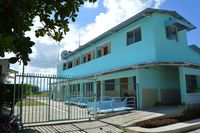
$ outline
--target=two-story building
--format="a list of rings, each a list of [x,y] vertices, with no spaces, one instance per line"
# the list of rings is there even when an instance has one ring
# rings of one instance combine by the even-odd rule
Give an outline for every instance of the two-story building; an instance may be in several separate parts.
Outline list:
[[[189,104],[200,102],[200,54],[189,47],[187,41],[187,32],[196,28],[195,26],[183,17],[174,11],[147,8],[141,12],[116,26],[90,41],[72,52],[68,52],[64,51],[62,54],[62,59],[59,64],[57,70],[58,75],[66,76],[67,75],[81,76],[86,78],[91,77],[95,77],[97,81],[97,96],[101,97],[108,96],[123,96],[124,94],[135,95],[137,99],[137,107],[141,109],[144,107],[153,106],[157,103],[168,104],[178,104],[182,103]],[[79,89],[83,94],[82,87],[80,83]]]

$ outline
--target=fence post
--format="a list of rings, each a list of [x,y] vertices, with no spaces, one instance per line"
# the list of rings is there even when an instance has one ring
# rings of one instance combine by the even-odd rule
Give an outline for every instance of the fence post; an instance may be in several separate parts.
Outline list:
[[[23,87],[24,81],[24,73],[20,76],[22,76],[22,81],[19,88],[20,88],[21,92],[20,105],[20,126],[23,128],[22,120],[23,116],[23,111],[22,113],[23,109],[22,110],[23,102],[23,93],[24,85]],[[25,117],[25,116],[24,115],[24,117]]]
[[[49,78],[49,103],[48,107],[49,105],[48,110],[48,121],[50,121],[50,106],[51,94],[52,94],[51,89],[51,78]]]
[[[16,90],[16,72],[15,74],[14,82],[14,86],[13,99],[13,104],[12,109],[11,112],[12,110],[12,115],[14,115],[15,111],[15,104]]]
[[[68,83],[67,92],[68,106],[68,119],[70,119],[70,79],[66,79],[69,81],[67,81]]]
[[[96,121],[97,119],[97,84],[96,77],[95,75],[95,79],[93,87],[94,89],[94,117]]]

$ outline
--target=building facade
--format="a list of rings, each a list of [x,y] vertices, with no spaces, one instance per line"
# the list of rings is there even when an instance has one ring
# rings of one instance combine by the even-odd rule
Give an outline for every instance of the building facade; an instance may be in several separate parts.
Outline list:
[[[10,80],[14,79],[14,77],[12,75],[16,73],[17,73],[17,71],[10,69],[10,64],[8,60],[9,59],[0,59],[0,83],[8,84],[12,82]]]
[[[95,77],[97,81],[97,96],[101,98],[107,96],[123,96],[127,94],[136,96],[137,108],[141,109],[145,107],[153,106],[157,103],[168,104],[191,104],[200,102],[200,54],[188,46],[187,39],[187,32],[196,28],[195,26],[183,17],[174,11],[147,8],[141,12],[132,17],[109,30],[72,52],[68,52],[66,51],[62,52],[62,59],[57,68],[58,75],[64,76],[69,75],[85,77],[86,78]],[[82,87],[81,83],[79,86],[81,92]]]

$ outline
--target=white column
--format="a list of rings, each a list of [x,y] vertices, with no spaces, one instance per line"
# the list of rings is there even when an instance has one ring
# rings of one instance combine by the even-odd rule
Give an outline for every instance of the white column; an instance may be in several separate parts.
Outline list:
[[[180,85],[181,99],[181,103],[183,103],[187,104],[187,95],[186,84],[186,80],[184,71],[184,67],[182,66],[180,66],[179,69],[179,73]]]

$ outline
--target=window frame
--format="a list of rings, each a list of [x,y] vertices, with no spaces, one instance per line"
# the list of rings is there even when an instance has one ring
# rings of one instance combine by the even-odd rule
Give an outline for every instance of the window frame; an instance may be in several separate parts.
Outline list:
[[[178,30],[176,26],[170,25],[169,26],[165,26],[165,33],[166,33],[166,37],[169,40],[178,42],[179,39],[178,37]],[[175,28],[175,31],[176,31],[175,39],[173,39],[172,37],[169,37],[173,35],[170,35],[170,34],[173,34],[170,32],[170,34],[168,33],[168,27],[170,27],[170,28]],[[171,30],[171,29],[170,29]],[[169,35],[168,35],[169,34]]]
[[[126,44],[127,46],[138,43],[138,42],[142,41],[142,27],[143,26],[139,25],[135,27],[130,30],[129,29],[126,33],[126,37],[125,35],[126,39]],[[133,32],[133,42],[132,43],[128,43],[128,33],[131,33],[129,32]],[[135,32],[139,27],[140,31],[140,40],[136,41]]]
[[[115,79],[108,79],[110,80],[105,80],[105,91],[115,91]]]
[[[107,55],[111,53],[111,41],[106,41],[108,42],[103,43],[103,45],[101,45],[97,47],[96,46],[96,51],[97,55],[96,58],[99,58]],[[106,55],[104,49],[107,48],[107,52]],[[99,54],[100,52],[100,56]]]
[[[67,64],[67,69],[69,69],[73,67],[73,61],[68,61]]]
[[[76,66],[80,65],[80,57],[76,57],[74,60],[75,67]]]
[[[64,62],[63,65],[63,71],[67,69],[67,62]]]

